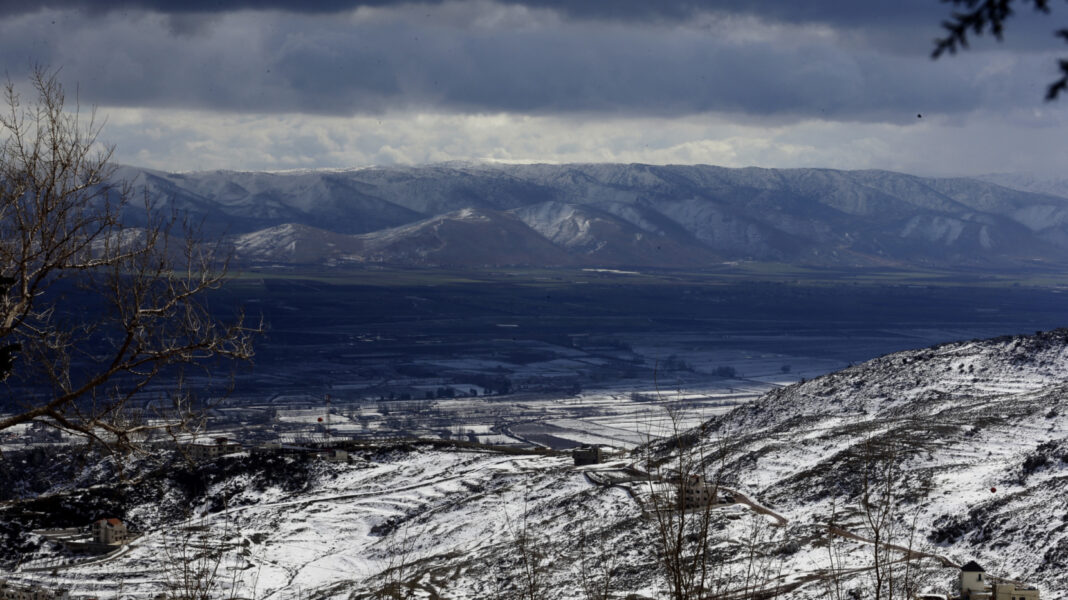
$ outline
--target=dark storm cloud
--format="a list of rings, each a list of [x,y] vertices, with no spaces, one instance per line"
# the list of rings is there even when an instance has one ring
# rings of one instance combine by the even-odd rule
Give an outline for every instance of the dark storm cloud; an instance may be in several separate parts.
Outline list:
[[[565,14],[582,18],[646,19],[650,18],[685,19],[704,11],[725,11],[758,15],[788,21],[804,20],[843,24],[886,23],[893,20],[927,24],[930,18],[949,14],[947,6],[931,0],[898,0],[894,2],[865,2],[854,0],[717,0],[696,1],[688,0],[507,0],[507,4],[553,9]],[[363,6],[380,7],[417,4],[432,5],[441,4],[442,0],[259,0],[43,0],[33,3],[16,0],[0,0],[0,14],[25,14],[44,8],[61,9],[75,9],[90,13],[102,13],[132,10],[143,10],[166,13],[225,12],[239,10],[282,10],[295,13],[319,13],[338,12]]]
[[[97,11],[95,18],[83,19],[81,11],[52,9],[0,21],[0,50],[8,72],[17,75],[33,62],[62,66],[65,78],[78,82],[85,100],[102,105],[209,109],[239,112],[372,113],[395,109],[437,110],[446,112],[589,113],[668,116],[720,111],[755,117],[809,118],[904,122],[919,112],[954,113],[980,108],[998,108],[1039,97],[1047,78],[1030,62],[1008,58],[997,78],[1008,85],[990,86],[987,61],[973,55],[936,63],[926,60],[926,46],[915,53],[889,52],[834,29],[775,26],[734,13],[756,13],[784,20],[909,23],[939,3],[914,0],[892,3],[730,1],[703,3],[630,1],[571,3],[543,0],[527,2],[591,16],[607,17],[614,11],[634,16],[651,11],[664,18],[712,6],[724,9],[731,23],[669,22],[559,20],[492,3],[406,4],[369,16],[323,15],[355,5],[341,0],[301,3],[299,12],[230,12],[251,2],[138,2],[106,4],[132,7],[130,14],[104,11],[103,3],[70,1],[51,4]],[[255,2],[256,6],[289,7],[289,3]]]
[[[955,6],[935,0],[896,0],[892,2],[867,2],[855,0],[507,0],[500,0],[505,4],[550,9],[570,17],[588,19],[646,20],[655,19],[671,21],[688,19],[703,12],[725,12],[750,15],[783,22],[817,22],[843,27],[882,28],[908,26],[937,32],[938,24],[952,15]],[[157,12],[166,14],[215,13],[250,10],[276,10],[294,13],[316,14],[341,12],[362,7],[383,7],[421,5],[432,6],[442,4],[445,0],[104,0],[40,0],[36,2],[17,0],[0,0],[0,15],[13,15],[30,13],[43,9],[76,10],[89,14],[102,14],[135,10]],[[1031,7],[1022,6],[1016,16],[1032,13]]]
[[[108,117],[107,136],[120,147],[122,161],[162,168],[296,168],[479,159],[571,162],[605,161],[900,169],[930,173],[955,173],[1024,168],[1061,173],[1066,104],[1040,102],[1065,47],[1050,34],[1068,13],[1056,4],[1052,18],[1034,16],[1026,5],[1010,24],[1003,45],[984,38],[960,56],[931,62],[932,42],[952,7],[936,0],[869,2],[861,0],[659,0],[411,0],[210,1],[206,0],[45,0],[35,3],[0,0],[0,66],[19,87],[32,64],[51,65],[84,106],[97,104]]]
[[[943,34],[939,24],[951,17],[956,7],[944,1],[928,0],[896,0],[892,2],[869,2],[853,0],[498,0],[502,4],[552,10],[567,18],[595,20],[679,22],[707,12],[724,12],[786,23],[822,23],[835,27],[860,31],[873,42],[891,46],[906,39],[898,50],[929,53],[934,38]],[[364,7],[382,8],[412,6],[440,6],[449,0],[65,0],[40,0],[34,3],[15,0],[0,0],[0,16],[25,14],[47,9],[58,10],[75,10],[87,15],[103,15],[133,11],[147,11],[176,16],[194,14],[215,15],[238,11],[282,11],[295,14],[314,14],[337,13]],[[1009,24],[1009,43],[1016,47],[1048,47],[1056,42],[1053,32],[1063,24],[1039,17],[1032,6],[1020,6]],[[180,29],[182,20],[176,20]]]

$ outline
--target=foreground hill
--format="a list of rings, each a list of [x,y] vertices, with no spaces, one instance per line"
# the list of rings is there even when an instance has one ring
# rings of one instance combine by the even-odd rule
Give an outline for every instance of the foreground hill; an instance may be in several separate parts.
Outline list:
[[[337,264],[343,262],[433,266],[529,265],[692,267],[732,260],[779,261],[811,265],[980,266],[1065,265],[1068,247],[1068,198],[1013,189],[977,179],[933,179],[883,171],[839,171],[823,169],[731,169],[709,166],[657,166],[637,164],[518,165],[446,164],[421,167],[392,167],[288,173],[209,172],[174,174],[125,167],[117,174],[156,202],[204,219],[207,232],[237,236],[238,259],[253,263]],[[290,240],[306,250],[279,256],[271,234],[284,224]],[[354,248],[341,254],[318,242],[321,230],[354,239],[333,243]],[[496,237],[516,240],[516,248],[502,254],[496,241],[481,248],[474,241]],[[464,214],[476,214],[495,222],[474,228]],[[387,236],[389,243],[373,243],[377,236]],[[441,222],[467,225],[441,227]]]
[[[196,468],[168,466],[148,470],[136,484],[88,487],[5,506],[1,515],[9,527],[5,557],[17,580],[35,579],[104,595],[120,589],[144,598],[164,588],[181,544],[218,549],[226,585],[236,577],[243,595],[258,597],[361,598],[408,589],[418,597],[462,598],[523,597],[533,580],[548,598],[590,598],[581,581],[598,581],[619,597],[666,598],[665,527],[682,519],[700,526],[702,511],[677,512],[670,501],[679,472],[721,482],[733,502],[709,512],[708,528],[681,536],[689,557],[697,540],[709,539],[703,561],[710,589],[738,598],[758,597],[772,590],[785,598],[825,598],[873,590],[874,536],[922,555],[912,572],[916,590],[949,591],[958,566],[975,559],[993,574],[1037,585],[1046,599],[1068,596],[1068,529],[1064,521],[1068,508],[1068,330],[956,343],[888,355],[830,375],[782,388],[692,430],[669,436],[608,464],[574,468],[567,456],[501,454],[485,448],[421,444],[377,445],[355,450],[353,464],[329,464],[296,457],[229,457]],[[125,552],[101,564],[61,565],[54,549],[26,530],[78,515],[125,517],[145,534]],[[882,547],[891,561],[901,584],[903,550]],[[885,526],[876,533],[867,517],[886,508]]]
[[[1068,535],[1063,518],[1068,512],[1068,330],[949,344],[892,354],[843,371],[772,392],[760,400],[707,424],[703,435],[724,434],[732,449],[723,467],[728,476],[786,514],[829,515],[834,505],[854,510],[864,492],[864,474],[891,461],[895,475],[892,494],[901,515],[915,518],[925,546],[961,561],[975,559],[999,575],[1039,584],[1046,598],[1068,595],[1068,582],[1062,577],[1068,562]],[[861,533],[865,529],[854,515],[851,525]]]

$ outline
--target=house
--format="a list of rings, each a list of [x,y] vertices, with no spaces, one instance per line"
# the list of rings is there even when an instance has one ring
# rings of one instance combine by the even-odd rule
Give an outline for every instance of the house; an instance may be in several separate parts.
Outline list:
[[[326,449],[316,452],[316,456],[321,460],[329,462],[335,462],[342,463],[350,461],[347,450],[337,449]]]
[[[587,446],[576,447],[572,452],[575,467],[580,466],[599,464],[604,461],[604,453],[601,447],[597,446]]]
[[[0,600],[69,600],[70,596],[68,590],[50,590],[37,585],[27,586],[12,584],[0,579]]]
[[[986,573],[984,569],[973,560],[964,565],[961,569],[959,585],[961,600],[1039,600],[1039,592],[1037,588],[1009,581]]]
[[[242,450],[242,444],[231,441],[224,437],[215,439],[214,443],[193,443],[185,444],[184,447],[190,458],[194,460],[210,460],[227,454],[231,454]]]
[[[692,508],[705,507],[717,501],[717,487],[713,485],[708,484],[702,475],[691,475],[679,479],[678,489],[680,502],[684,508]]]
[[[126,543],[129,539],[129,533],[127,527],[121,520],[115,518],[99,519],[93,523],[91,527],[93,541],[98,544],[109,545],[120,545]]]

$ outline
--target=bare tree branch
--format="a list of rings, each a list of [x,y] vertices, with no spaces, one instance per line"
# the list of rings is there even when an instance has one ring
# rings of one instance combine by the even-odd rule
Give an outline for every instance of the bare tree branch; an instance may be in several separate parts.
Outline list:
[[[945,31],[945,37],[935,38],[935,46],[931,56],[936,59],[947,53],[954,54],[959,50],[968,49],[970,35],[979,36],[988,32],[999,41],[1003,40],[1005,22],[1014,15],[1013,6],[1016,0],[942,0],[958,7],[964,7],[963,11],[953,13],[950,19],[942,22],[942,27]],[[1063,92],[1068,90],[1068,60],[1063,59],[1058,62],[1061,77],[1048,86],[1045,100],[1050,101],[1054,100]],[[1046,14],[1050,12],[1049,0],[1018,0],[1023,4],[1032,4],[1035,11]],[[1068,29],[1060,29],[1053,34],[1068,42]]]
[[[252,340],[260,328],[247,326],[240,311],[228,322],[219,321],[206,302],[207,294],[224,284],[228,259],[218,246],[203,243],[196,228],[175,214],[161,214],[144,198],[144,226],[131,227],[123,219],[130,210],[131,187],[114,183],[113,148],[99,143],[101,127],[92,111],[84,120],[77,105],[69,109],[57,73],[36,67],[31,78],[36,97],[26,103],[10,80],[3,89],[7,108],[0,113],[0,380],[7,380],[6,396],[0,405],[0,430],[31,422],[40,422],[126,453],[137,448],[137,441],[155,429],[173,433],[201,420],[192,405],[184,374],[190,368],[205,369],[252,359]],[[145,392],[165,379],[171,384],[165,393],[150,399]],[[157,402],[162,396],[170,399],[166,407]]]

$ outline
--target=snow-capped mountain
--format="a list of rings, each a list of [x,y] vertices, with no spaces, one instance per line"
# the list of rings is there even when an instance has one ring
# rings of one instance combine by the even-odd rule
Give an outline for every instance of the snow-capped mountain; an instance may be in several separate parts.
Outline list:
[[[580,264],[621,265],[668,264],[679,266],[700,266],[716,262],[716,255],[711,249],[700,243],[676,225],[678,235],[669,235],[665,230],[671,226],[659,227],[648,221],[639,220],[640,226],[622,216],[591,206],[551,201],[519,208],[511,211],[533,230],[557,246],[563,248]],[[633,216],[640,219],[640,214],[634,211]]]
[[[220,548],[225,582],[238,581],[241,597],[367,598],[406,590],[418,597],[476,598],[520,596],[533,580],[548,598],[588,598],[583,581],[601,582],[617,597],[666,598],[664,509],[681,471],[719,482],[729,501],[712,510],[707,578],[729,597],[758,597],[772,590],[782,598],[829,598],[834,590],[869,594],[874,584],[871,511],[889,508],[887,525],[879,534],[896,569],[906,548],[919,555],[917,589],[948,594],[962,564],[977,560],[990,574],[1039,587],[1043,598],[1068,598],[1068,499],[1068,330],[956,343],[888,355],[830,375],[782,388],[706,423],[596,466],[574,467],[567,456],[498,453],[486,448],[394,443],[353,449],[353,464],[310,463],[295,456],[234,456],[198,468],[177,463],[144,473],[135,482],[89,487],[2,507],[8,528],[5,558],[22,560],[11,576],[107,595],[120,589],[143,598],[164,589],[176,545],[192,535],[192,546]],[[60,565],[50,561],[55,552],[27,529],[103,511],[119,513],[144,533],[129,549],[102,564]]]
[[[979,176],[978,179],[1005,187],[1030,192],[1064,197],[1068,198],[1068,179],[1036,175],[1037,174],[1015,172],[1017,173],[995,173]]]
[[[839,171],[823,169],[731,169],[709,166],[656,166],[636,164],[536,165],[449,164],[418,167],[393,167],[287,173],[209,172],[174,174],[123,167],[117,175],[132,184],[135,199],[143,194],[159,207],[170,206],[204,221],[207,233],[233,236],[265,231],[243,241],[237,259],[255,262],[273,254],[269,228],[285,225],[304,226],[345,235],[384,234],[393,242],[351,255],[353,261],[432,265],[437,254],[471,265],[498,264],[550,265],[565,262],[584,265],[697,266],[740,258],[817,265],[888,265],[987,266],[1065,264],[1068,245],[1068,198],[1029,192],[977,179],[933,179],[882,171]],[[528,231],[504,228],[521,239],[536,235],[559,250],[545,255],[543,245],[524,241],[506,257],[492,255],[498,248],[488,247],[480,254],[447,247],[466,244],[467,228],[438,228],[435,250],[422,250],[424,239],[402,240],[404,232],[423,236],[419,223],[468,210],[484,215],[514,215]],[[304,252],[298,262],[327,264],[337,259],[325,244],[323,256]],[[138,202],[133,202],[130,215],[136,221]],[[263,250],[249,240],[263,240]]]
[[[231,240],[235,253],[246,261],[261,263],[303,264],[314,263],[334,264],[347,258],[357,256],[363,250],[363,245],[358,238],[299,224],[287,223],[250,233],[233,236]]]
[[[514,215],[490,209],[464,208],[409,224],[359,236],[366,246],[359,260],[367,262],[396,263],[426,265],[471,266],[520,264],[567,265],[572,261],[565,251],[528,227]]]

